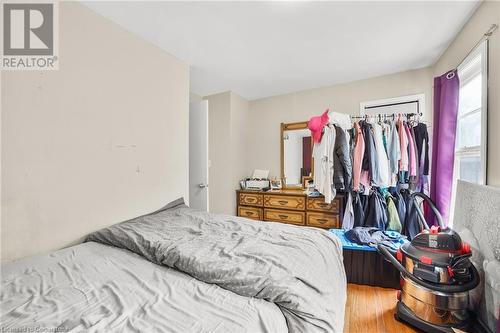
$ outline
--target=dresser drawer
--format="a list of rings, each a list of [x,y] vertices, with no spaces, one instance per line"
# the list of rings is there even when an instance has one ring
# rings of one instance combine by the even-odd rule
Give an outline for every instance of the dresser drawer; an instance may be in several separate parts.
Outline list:
[[[309,226],[323,228],[340,228],[339,217],[338,215],[327,214],[323,213],[315,212],[307,212],[306,217],[307,217],[306,221],[306,225]]]
[[[248,206],[239,206],[238,211],[238,216],[244,217],[257,220],[262,220],[263,218],[263,209],[261,208],[252,207]]]
[[[325,203],[324,198],[307,198],[307,210],[308,210],[333,213],[339,213],[340,209],[340,200],[339,198],[335,198],[331,203]]]
[[[299,225],[305,225],[305,213],[301,212],[286,210],[268,209],[264,209],[264,220],[268,221],[272,221],[285,223]]]
[[[239,193],[239,204],[241,205],[245,205],[262,207],[263,205],[263,196],[262,194],[254,193]]]
[[[305,197],[297,196],[273,195],[266,194],[264,197],[264,207],[273,208],[289,209],[300,210],[305,210]]]

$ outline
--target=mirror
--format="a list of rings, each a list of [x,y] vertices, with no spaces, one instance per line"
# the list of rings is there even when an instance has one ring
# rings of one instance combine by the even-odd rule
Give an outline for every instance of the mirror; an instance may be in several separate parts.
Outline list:
[[[304,177],[312,177],[313,168],[312,153],[312,149],[313,145],[310,131],[307,127],[307,122],[281,124],[281,177],[284,187],[289,188],[302,188]]]

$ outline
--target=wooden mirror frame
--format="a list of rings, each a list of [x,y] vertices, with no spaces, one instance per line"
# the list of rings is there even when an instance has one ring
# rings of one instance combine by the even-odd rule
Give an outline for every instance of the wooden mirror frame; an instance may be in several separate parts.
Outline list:
[[[282,187],[285,189],[304,189],[303,184],[291,185],[293,186],[287,185],[285,174],[284,165],[284,131],[296,130],[307,129],[308,127],[308,121],[303,122],[287,123],[281,123],[280,138],[280,144],[281,154],[280,152],[281,159],[280,164],[281,162],[281,175]],[[311,156],[311,176],[313,175],[314,169],[314,161]],[[311,139],[311,145],[313,144]]]

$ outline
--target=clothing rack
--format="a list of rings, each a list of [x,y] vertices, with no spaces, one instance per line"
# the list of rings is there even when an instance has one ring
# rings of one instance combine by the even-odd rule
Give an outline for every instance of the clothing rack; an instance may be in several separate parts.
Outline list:
[[[351,116],[351,119],[359,119],[374,118],[378,117],[380,120],[383,116],[385,118],[392,117],[394,120],[396,116],[401,115],[406,116],[407,118],[415,116],[420,116],[424,115],[420,112],[417,113],[402,113],[394,114],[396,113],[390,114],[381,114],[373,115],[355,116]]]

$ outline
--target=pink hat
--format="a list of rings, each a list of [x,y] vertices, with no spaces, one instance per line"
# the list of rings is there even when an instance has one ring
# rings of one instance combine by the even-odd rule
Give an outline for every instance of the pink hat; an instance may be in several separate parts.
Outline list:
[[[319,142],[321,141],[322,133],[324,126],[328,123],[329,119],[328,113],[329,111],[328,109],[320,116],[316,116],[311,118],[308,123],[308,128],[310,129],[312,137],[314,142]]]

